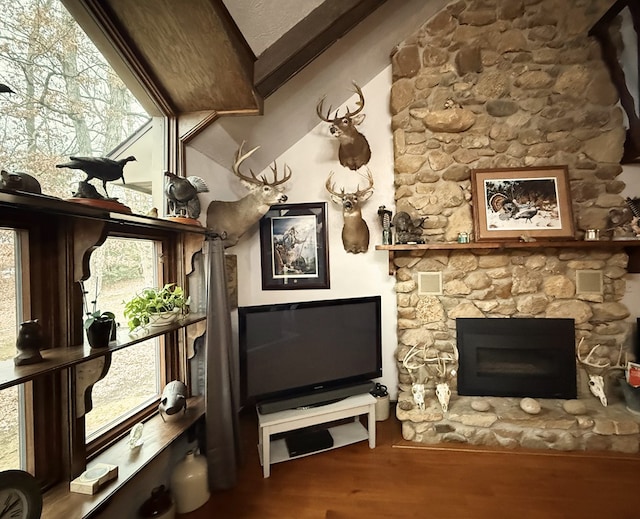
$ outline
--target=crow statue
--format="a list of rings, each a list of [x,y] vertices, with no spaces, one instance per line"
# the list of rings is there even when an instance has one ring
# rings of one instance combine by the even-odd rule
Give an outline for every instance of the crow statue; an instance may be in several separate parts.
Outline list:
[[[135,157],[131,156],[122,159],[116,160],[103,157],[78,157],[70,156],[70,162],[56,165],[57,168],[65,168],[83,170],[87,176],[84,181],[87,182],[94,178],[101,179],[105,193],[107,193],[106,186],[107,182],[116,180],[122,178],[123,183],[125,183],[123,172],[124,166],[130,161],[136,161]]]
[[[183,215],[193,219],[197,219],[201,211],[200,203],[197,194],[203,192],[209,192],[208,188],[205,183],[200,177],[192,176],[185,178],[169,172],[164,172],[167,179],[165,190],[167,196],[169,213],[175,215]]]

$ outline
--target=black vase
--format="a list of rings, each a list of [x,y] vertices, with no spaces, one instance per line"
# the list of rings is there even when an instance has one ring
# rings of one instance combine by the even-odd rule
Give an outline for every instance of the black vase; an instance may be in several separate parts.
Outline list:
[[[90,346],[94,348],[104,348],[108,346],[111,339],[112,331],[115,327],[115,321],[111,318],[105,318],[101,317],[94,320],[91,325],[87,329],[87,336]]]

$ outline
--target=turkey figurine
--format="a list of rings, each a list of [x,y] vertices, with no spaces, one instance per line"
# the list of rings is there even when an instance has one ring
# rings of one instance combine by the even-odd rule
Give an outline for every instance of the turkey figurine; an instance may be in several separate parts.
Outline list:
[[[189,218],[196,219],[199,217],[201,210],[198,193],[206,192],[210,191],[202,178],[195,176],[184,178],[169,172],[164,172],[167,179],[165,190],[167,196],[169,213],[177,216],[181,215]]]
[[[91,179],[96,178],[102,181],[103,189],[107,194],[106,183],[120,179],[125,183],[123,170],[125,165],[131,161],[136,161],[135,157],[131,156],[122,159],[116,160],[104,157],[83,157],[71,156],[69,162],[61,164],[57,164],[55,168],[62,168],[77,169],[85,172],[87,176],[84,181],[88,183]]]

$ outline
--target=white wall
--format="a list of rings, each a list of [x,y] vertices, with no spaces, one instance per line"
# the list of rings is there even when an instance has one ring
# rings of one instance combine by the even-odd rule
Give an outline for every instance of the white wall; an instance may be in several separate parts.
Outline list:
[[[381,233],[377,212],[380,204],[394,210],[393,153],[389,109],[389,95],[391,83],[391,70],[390,65],[361,88],[366,99],[365,110],[366,118],[359,128],[369,141],[372,151],[372,157],[368,165],[374,179],[374,194],[362,207],[363,216],[370,230],[370,245],[367,253],[355,254],[345,252],[341,239],[343,221],[341,208],[330,201],[325,185],[328,175],[333,171],[337,188],[356,189],[358,182],[362,188],[366,183],[358,174],[341,166],[337,158],[337,140],[329,134],[328,124],[321,122],[292,147],[275,159],[281,172],[285,163],[292,169],[292,178],[284,185],[289,203],[298,203],[327,201],[330,289],[262,290],[260,263],[259,229],[257,223],[236,246],[227,249],[227,253],[238,255],[238,297],[240,306],[353,297],[368,295],[381,295],[382,303],[383,375],[379,381],[388,387],[392,398],[396,397],[397,375],[394,353],[397,346],[395,278],[388,274],[388,254],[384,251],[375,251],[375,245],[381,243]],[[232,174],[194,149],[188,149],[187,154],[188,172],[204,178],[213,191],[200,198],[204,208],[211,200],[235,200],[247,193]],[[355,94],[344,106],[354,108]],[[229,155],[235,153],[236,149],[229,149]],[[215,189],[211,179],[217,179]],[[243,168],[252,167],[248,162]],[[226,186],[221,179],[228,180]],[[206,223],[204,213],[201,220]]]

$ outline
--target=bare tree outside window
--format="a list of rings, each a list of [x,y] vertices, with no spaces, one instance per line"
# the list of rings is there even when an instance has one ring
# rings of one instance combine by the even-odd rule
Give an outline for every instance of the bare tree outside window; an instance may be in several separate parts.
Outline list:
[[[77,187],[77,181],[85,179],[82,172],[65,169],[56,169],[55,165],[67,161],[69,156],[105,156],[131,138],[149,122],[150,118],[84,33],[58,0],[0,0],[0,82],[9,86],[15,94],[0,94],[0,167],[11,172],[26,172],[36,177],[41,184],[43,193],[62,198],[70,198]],[[121,200],[125,204],[135,203],[136,191],[129,193],[119,192],[117,196],[131,196],[135,201]]]

